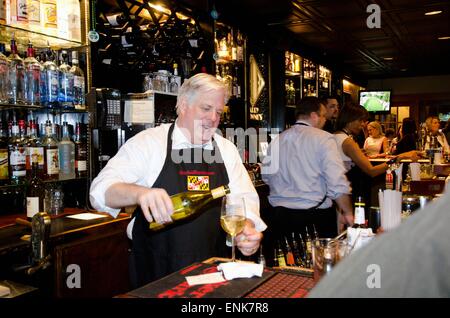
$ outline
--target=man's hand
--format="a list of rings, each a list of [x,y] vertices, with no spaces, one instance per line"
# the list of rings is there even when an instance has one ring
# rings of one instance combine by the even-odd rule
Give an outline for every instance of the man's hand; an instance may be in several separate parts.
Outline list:
[[[235,239],[237,243],[236,245],[239,249],[243,255],[248,256],[254,254],[258,249],[263,236],[261,232],[256,231],[253,221],[247,219],[245,226],[243,231],[237,235]]]
[[[342,233],[344,231],[345,225],[352,226],[354,222],[354,219],[353,214],[343,213],[339,213],[338,216],[338,234]]]
[[[154,221],[161,224],[166,223],[172,222],[171,215],[174,209],[171,199],[166,190],[158,188],[142,188],[137,194],[137,201],[140,206],[147,221],[150,222]]]

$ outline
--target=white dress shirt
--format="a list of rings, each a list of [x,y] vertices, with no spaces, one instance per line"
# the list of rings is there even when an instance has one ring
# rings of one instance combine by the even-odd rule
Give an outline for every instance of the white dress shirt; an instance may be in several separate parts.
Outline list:
[[[116,183],[129,183],[151,188],[162,170],[166,156],[168,132],[171,124],[164,124],[157,127],[148,129],[131,138],[122,146],[114,157],[109,160],[107,164],[93,181],[90,190],[90,200],[93,207],[99,211],[104,211],[116,218],[120,210],[105,206],[105,192],[112,185]],[[233,143],[215,133],[214,138],[220,151],[230,181],[229,186],[231,194],[241,194],[245,197],[247,218],[251,219],[254,223],[257,231],[264,231],[267,227],[259,213],[259,198],[239,155],[237,149]],[[192,145],[175,123],[172,138],[172,149],[194,148],[201,147],[212,150],[212,142],[202,145]],[[127,231],[129,238],[134,223],[134,218],[128,227]]]
[[[345,175],[345,169],[333,135],[320,129],[312,127],[308,123],[297,121],[306,125],[295,125],[278,136],[269,146],[268,155],[264,158],[262,168],[262,178],[270,187],[269,203],[273,206],[281,206],[293,209],[307,209],[315,206],[321,202],[326,194],[327,199],[318,207],[322,209],[331,207],[332,201],[342,195],[351,193],[350,185]]]

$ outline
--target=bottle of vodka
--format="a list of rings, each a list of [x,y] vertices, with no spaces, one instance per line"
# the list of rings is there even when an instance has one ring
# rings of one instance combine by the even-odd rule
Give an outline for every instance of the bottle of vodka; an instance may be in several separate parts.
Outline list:
[[[8,94],[7,96],[8,89],[9,67],[9,61],[5,54],[5,45],[2,43],[0,43],[0,103],[7,103],[8,101]]]
[[[72,67],[70,71],[73,75],[73,101],[75,109],[85,109],[85,80],[84,73],[78,65],[79,61],[78,60],[78,51],[72,51]]]
[[[32,105],[36,105],[40,104],[40,94],[41,66],[34,56],[34,50],[30,40],[29,42],[27,52],[27,57],[24,61],[25,71],[25,99],[28,104]]]
[[[52,51],[48,45],[47,56],[47,60],[44,64],[44,70],[46,73],[46,95],[47,107],[52,108],[58,108],[59,79],[59,70],[54,60],[55,59],[55,55]]]
[[[59,67],[59,93],[58,100],[61,107],[65,109],[73,109],[73,93],[74,79],[74,75],[70,72],[71,68],[67,63],[68,58],[67,51],[63,50],[61,53],[61,60],[60,58],[61,63]]]
[[[25,102],[24,95],[24,64],[22,58],[18,55],[17,51],[17,47],[15,39],[13,34],[11,41],[11,53],[9,57],[10,64],[9,69],[8,99],[10,103],[15,104],[22,104]]]
[[[69,133],[68,127],[68,123],[64,122],[63,124],[61,141],[58,144],[59,156],[60,164],[59,179],[71,179],[75,178],[75,145],[70,138]]]

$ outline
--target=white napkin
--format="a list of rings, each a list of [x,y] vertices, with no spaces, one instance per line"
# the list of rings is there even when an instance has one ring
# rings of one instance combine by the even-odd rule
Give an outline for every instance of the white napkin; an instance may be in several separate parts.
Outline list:
[[[230,280],[237,278],[249,278],[255,276],[261,277],[263,272],[263,264],[248,263],[232,262],[228,262],[226,263],[222,263],[218,265],[217,269],[223,272],[225,279]]]
[[[349,252],[352,252],[362,247],[370,242],[375,236],[375,234],[373,233],[371,228],[353,228],[349,227],[351,228],[347,228],[347,239],[348,245],[353,249]]]
[[[384,192],[380,191],[379,194],[379,200],[381,215],[381,225],[385,231],[391,230],[400,225],[401,220],[401,216],[402,200],[401,192],[392,190],[385,190]]]

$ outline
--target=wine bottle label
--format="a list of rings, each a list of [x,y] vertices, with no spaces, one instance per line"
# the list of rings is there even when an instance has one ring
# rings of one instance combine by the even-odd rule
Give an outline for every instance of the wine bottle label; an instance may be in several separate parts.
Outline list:
[[[39,197],[28,197],[26,198],[27,202],[27,217],[31,218],[36,214],[39,212]]]
[[[226,194],[225,188],[222,186],[220,187],[219,187],[215,189],[211,190],[211,196],[212,194],[213,199],[215,199],[225,196]]]
[[[83,160],[79,160],[75,161],[75,166],[77,171],[81,172],[82,171],[86,171],[87,169],[87,161]]]
[[[47,175],[52,175],[59,174],[59,162],[58,149],[47,149],[46,152],[47,156],[46,157]]]
[[[365,213],[364,208],[360,206],[356,206],[355,209],[355,218],[354,223],[357,224],[365,224]]]
[[[44,148],[42,147],[27,147],[26,150],[26,166],[29,171],[31,168],[31,158],[33,158],[33,155],[36,155],[38,165],[42,167],[44,164]]]

